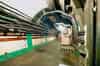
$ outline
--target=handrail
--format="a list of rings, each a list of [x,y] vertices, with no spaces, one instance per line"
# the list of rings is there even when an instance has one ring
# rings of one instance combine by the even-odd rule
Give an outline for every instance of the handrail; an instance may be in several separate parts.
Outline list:
[[[1,4],[5,5],[5,6],[10,8],[16,11],[18,11],[15,13],[19,12],[21,14],[24,16],[26,16],[28,18],[33,18],[29,16],[15,8],[12,7],[5,3],[1,1],[0,2]]]
[[[32,21],[32,17],[29,16],[25,14],[17,9],[16,9],[1,1],[0,2],[0,14],[1,12],[0,17],[0,23],[1,21],[0,27],[1,27],[5,28],[3,29],[9,31],[9,29],[14,29],[15,30],[16,28],[16,31],[21,32],[23,31],[24,32],[36,33],[36,32],[40,33],[44,32],[47,33],[47,29],[46,31],[47,26],[42,24],[38,24]]]
[[[9,16],[12,15],[12,17],[16,17],[15,18],[20,20],[21,21],[27,22],[28,24],[35,25],[39,27],[45,27],[43,25],[39,25],[33,22],[29,21],[23,20],[17,16],[10,13],[8,13],[4,10],[2,10],[2,12],[8,14]]]

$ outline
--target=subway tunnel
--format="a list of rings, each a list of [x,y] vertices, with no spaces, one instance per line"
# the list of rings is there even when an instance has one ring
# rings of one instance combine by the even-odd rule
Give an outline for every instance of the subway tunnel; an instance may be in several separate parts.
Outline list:
[[[68,14],[58,9],[56,10],[54,10],[46,8],[37,13],[36,16],[32,17],[29,16],[16,9],[1,1],[0,2],[0,49],[0,66],[14,66],[12,65],[19,66],[58,66],[62,65],[69,66],[85,66],[86,62],[84,61],[88,60],[86,58],[87,55],[85,51],[84,52],[85,41],[86,35],[84,38],[84,31],[82,32],[80,32],[80,25],[75,16],[71,15]],[[67,42],[71,41],[66,39],[62,39],[62,31],[64,30],[63,27],[65,27],[69,29],[72,28],[72,36],[68,36],[73,39],[71,39],[73,43],[69,44],[67,45],[69,46],[63,45],[61,45],[61,41],[65,40]],[[66,31],[65,35],[69,33],[70,32]],[[83,46],[78,46],[81,45]],[[45,10],[45,14],[44,12]],[[78,62],[79,61],[81,62]]]

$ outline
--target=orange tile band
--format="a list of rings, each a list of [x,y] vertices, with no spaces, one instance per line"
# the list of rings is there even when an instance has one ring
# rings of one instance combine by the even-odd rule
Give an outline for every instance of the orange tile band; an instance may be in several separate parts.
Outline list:
[[[25,40],[27,38],[24,36],[18,36],[15,38],[0,38],[0,42],[3,41],[1,42],[6,41],[12,41],[21,40]],[[42,38],[44,37],[38,36],[33,36],[32,39],[35,39]]]

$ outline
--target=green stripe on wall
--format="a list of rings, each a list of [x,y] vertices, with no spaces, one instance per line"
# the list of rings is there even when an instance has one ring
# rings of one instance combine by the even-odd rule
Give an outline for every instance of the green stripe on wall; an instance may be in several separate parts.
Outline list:
[[[27,39],[28,47],[29,48],[24,48],[20,50],[15,51],[10,53],[8,53],[4,55],[0,55],[0,62],[7,61],[8,60],[16,57],[24,54],[34,50],[34,49],[38,49],[39,48],[47,45],[48,44],[49,44],[46,36],[44,40],[46,41],[44,42],[43,42],[38,45],[32,46],[32,40],[31,38],[32,36],[28,34],[27,36],[26,36],[28,40]],[[31,41],[29,41],[30,39]]]
[[[32,34],[26,34],[27,45],[29,49],[32,49]]]

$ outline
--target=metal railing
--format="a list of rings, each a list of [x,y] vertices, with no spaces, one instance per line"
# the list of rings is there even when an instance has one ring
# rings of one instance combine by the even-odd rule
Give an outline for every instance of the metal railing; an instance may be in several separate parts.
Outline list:
[[[16,9],[1,1],[0,2],[0,32],[10,32],[9,29],[13,29],[14,31],[21,32],[36,33],[41,33],[45,32],[46,26],[47,25],[41,24],[37,24],[37,23],[32,21],[32,17],[29,16],[25,14],[17,9]]]

